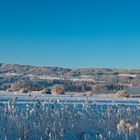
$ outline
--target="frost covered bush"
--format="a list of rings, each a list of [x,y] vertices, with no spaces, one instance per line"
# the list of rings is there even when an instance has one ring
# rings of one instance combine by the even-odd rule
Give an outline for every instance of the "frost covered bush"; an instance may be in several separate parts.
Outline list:
[[[52,89],[52,93],[58,95],[64,95],[65,94],[64,90],[64,86],[62,85],[55,85]]]
[[[130,96],[126,90],[120,90],[122,91],[118,91],[116,94],[116,97],[122,97],[129,98]]]
[[[111,140],[115,140],[127,138],[135,140],[137,138],[139,138],[140,126],[139,128],[140,120],[139,118],[140,114],[140,106],[125,106],[121,104],[114,104],[110,105],[106,104],[90,103],[86,102],[81,104],[75,103],[66,103],[59,101],[53,101],[51,100],[43,102],[38,101],[34,103],[22,103],[20,104],[15,101],[9,100],[8,103],[1,103],[0,108],[0,139],[3,140],[72,140],[70,139],[79,140],[96,140],[102,139]]]
[[[44,89],[39,92],[42,94],[52,94],[50,89]]]

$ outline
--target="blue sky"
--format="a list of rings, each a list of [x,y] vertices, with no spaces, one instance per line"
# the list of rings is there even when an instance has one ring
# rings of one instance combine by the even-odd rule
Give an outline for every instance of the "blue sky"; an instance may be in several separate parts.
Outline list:
[[[52,66],[71,67],[99,67],[122,68],[140,68],[140,54],[139,56],[140,48],[140,2],[136,0],[69,0],[1,0],[0,3],[0,63],[11,63]]]

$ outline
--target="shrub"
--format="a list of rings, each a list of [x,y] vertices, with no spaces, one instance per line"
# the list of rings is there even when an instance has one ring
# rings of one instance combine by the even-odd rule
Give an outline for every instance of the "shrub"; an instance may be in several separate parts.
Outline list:
[[[52,94],[50,89],[44,89],[39,92],[42,94]]]
[[[129,98],[130,96],[126,90],[120,90],[122,91],[118,91],[116,94],[116,97],[122,97]]]
[[[10,92],[15,92],[12,88],[8,88],[7,91]]]
[[[20,91],[22,93],[28,93],[28,89],[26,88],[21,88]]]
[[[64,90],[64,86],[62,85],[55,85],[52,89],[52,93],[55,94],[64,95],[65,94]]]
[[[82,95],[85,96],[93,96],[95,94],[93,92],[89,91],[86,92]]]

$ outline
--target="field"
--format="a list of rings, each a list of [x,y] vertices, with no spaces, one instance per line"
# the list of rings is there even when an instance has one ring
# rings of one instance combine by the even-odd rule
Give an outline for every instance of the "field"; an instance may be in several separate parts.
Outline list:
[[[35,93],[27,93],[29,94],[21,93],[9,93],[4,91],[0,93],[0,139],[3,140],[66,140],[103,140],[116,140],[120,139],[129,140],[131,139],[136,140],[140,139],[140,103],[138,98],[131,98],[127,99],[123,98],[118,98],[102,96],[97,96],[87,97],[66,95],[64,96],[46,95],[42,95]]]

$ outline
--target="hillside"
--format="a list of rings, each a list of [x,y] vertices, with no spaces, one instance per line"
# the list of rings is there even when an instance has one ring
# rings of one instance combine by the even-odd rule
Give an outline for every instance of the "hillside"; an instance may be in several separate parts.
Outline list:
[[[16,65],[8,64],[0,64],[0,90],[6,90],[10,89],[15,90],[26,89],[29,91],[37,91],[45,89],[51,88],[56,85],[63,85],[64,88],[66,92],[83,92],[90,91],[95,92],[102,89],[113,90],[127,89],[129,87],[140,87],[140,70],[138,69],[130,69],[132,70],[124,69],[118,69],[96,68],[86,68],[70,69],[55,67],[41,67],[26,65],[20,65],[14,64]]]

